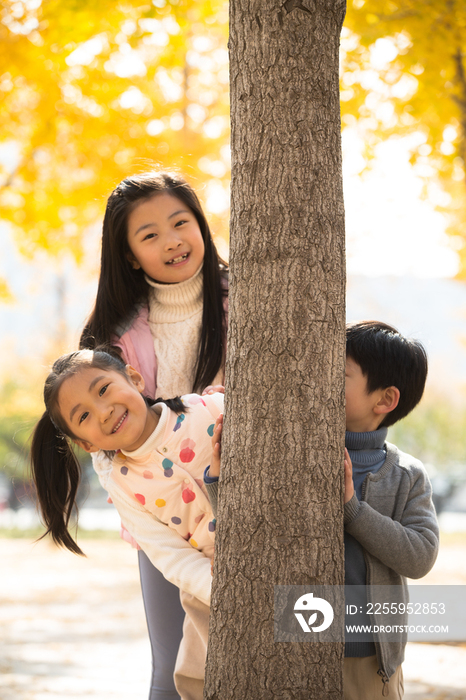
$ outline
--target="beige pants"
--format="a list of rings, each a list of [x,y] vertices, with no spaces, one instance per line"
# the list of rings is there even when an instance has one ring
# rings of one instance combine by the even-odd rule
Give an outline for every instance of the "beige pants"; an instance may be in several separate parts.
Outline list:
[[[210,608],[193,596],[180,590],[180,599],[186,614],[183,626],[183,635],[180,645],[175,666],[174,678],[177,691],[183,700],[203,700],[205,667],[206,659]]]
[[[376,655],[367,657],[346,657],[344,660],[344,674],[343,678],[344,694],[344,700],[383,700],[384,685],[381,678],[377,673],[378,665]],[[402,668],[400,664],[386,686],[385,694],[390,700],[402,700],[404,691]]]

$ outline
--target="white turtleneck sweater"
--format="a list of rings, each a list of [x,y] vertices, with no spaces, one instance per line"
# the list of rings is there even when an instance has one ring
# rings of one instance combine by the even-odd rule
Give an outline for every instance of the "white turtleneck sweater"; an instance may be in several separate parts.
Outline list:
[[[151,288],[149,295],[149,326],[154,342],[154,348],[157,361],[157,383],[156,398],[171,398],[192,392],[202,324],[203,300],[203,277],[202,265],[190,279],[177,284],[162,284],[155,282],[146,276],[146,280]],[[223,369],[217,375],[213,383],[218,384],[222,383]]]

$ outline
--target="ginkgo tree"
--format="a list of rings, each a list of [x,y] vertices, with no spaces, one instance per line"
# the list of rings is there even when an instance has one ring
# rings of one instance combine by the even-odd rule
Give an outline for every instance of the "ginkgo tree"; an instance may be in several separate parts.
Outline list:
[[[228,0],[128,0],[124,3],[83,0],[0,0],[0,203],[3,219],[12,223],[22,253],[31,254],[40,247],[54,253],[71,249],[78,259],[82,252],[81,239],[84,228],[101,217],[107,192],[127,173],[143,170],[155,163],[167,168],[176,166],[193,178],[195,185],[205,184],[204,198],[209,201],[209,220],[226,236],[229,180],[228,21]],[[450,233],[456,235],[459,247],[466,244],[466,219],[464,170],[466,142],[466,5],[463,0],[349,0],[341,44],[341,90],[343,127],[357,125],[369,160],[378,142],[392,137],[410,135],[413,164],[425,179],[427,196],[450,216]],[[463,252],[463,271],[466,267],[466,256]],[[1,297],[8,291],[0,285]]]
[[[3,0],[0,21],[0,201],[3,219],[12,223],[20,250],[28,256],[41,247],[55,254],[70,249],[79,261],[83,229],[102,215],[106,196],[118,181],[132,172],[141,171],[156,164],[165,168],[178,167],[194,180],[196,187],[207,182],[203,197],[210,200],[210,214],[224,216],[228,206],[229,148],[227,23],[225,3],[218,0],[154,0],[146,3],[79,0]]]
[[[390,137],[410,135],[412,161],[418,173],[425,178],[427,195],[449,216],[450,233],[456,236],[458,245],[462,247],[463,276],[466,260],[466,194],[465,187],[466,135],[466,3],[462,0],[426,0],[421,3],[414,0],[352,0],[349,4],[342,37],[342,61],[341,90],[343,125],[354,125],[357,121],[369,156],[377,143]],[[432,191],[436,183],[441,185],[444,194],[440,197]]]

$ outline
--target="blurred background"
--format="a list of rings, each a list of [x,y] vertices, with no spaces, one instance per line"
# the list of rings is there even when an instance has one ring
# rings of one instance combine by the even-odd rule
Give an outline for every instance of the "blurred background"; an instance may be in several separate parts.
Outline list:
[[[16,536],[31,541],[41,528],[27,486],[27,443],[32,426],[42,410],[41,387],[51,361],[61,353],[75,348],[83,325],[92,308],[99,268],[101,223],[107,195],[124,176],[154,167],[183,171],[200,196],[222,257],[228,257],[229,180],[228,3],[222,0],[128,0],[122,5],[109,0],[0,0],[0,534],[5,544]],[[452,541],[466,553],[466,195],[465,185],[466,123],[466,6],[461,2],[394,0],[349,0],[341,41],[341,97],[344,185],[347,233],[347,319],[380,319],[425,343],[431,363],[426,395],[415,413],[390,430],[389,439],[424,461],[431,476],[445,543]],[[119,522],[87,463],[81,494],[80,537],[116,538]]]

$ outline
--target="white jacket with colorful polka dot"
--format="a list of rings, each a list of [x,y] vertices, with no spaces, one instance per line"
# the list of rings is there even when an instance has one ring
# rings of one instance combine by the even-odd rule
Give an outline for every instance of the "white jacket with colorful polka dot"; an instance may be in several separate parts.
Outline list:
[[[165,578],[181,589],[210,605],[211,581],[211,568],[210,557],[213,550],[214,521],[211,507],[203,485],[203,473],[212,456],[211,432],[216,419],[223,411],[223,394],[218,393],[206,396],[188,395],[181,398],[187,407],[181,418],[164,404],[158,404],[153,408],[161,415],[156,430],[141,448],[125,455],[120,453],[111,460],[101,450],[94,455],[93,465],[103,487],[107,490],[125,526],[155,566],[161,571]]]
[[[210,502],[203,483],[203,474],[211,459],[212,453],[211,440],[216,419],[223,409],[223,394],[203,397],[193,394],[181,397],[187,410],[178,416],[164,404],[158,404],[152,408],[161,415],[155,431],[139,449],[130,453],[121,452],[116,455],[113,461],[112,479],[118,483],[126,493],[191,544],[210,558],[213,554],[215,523]]]

